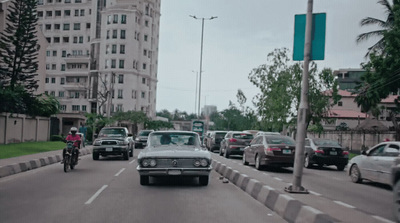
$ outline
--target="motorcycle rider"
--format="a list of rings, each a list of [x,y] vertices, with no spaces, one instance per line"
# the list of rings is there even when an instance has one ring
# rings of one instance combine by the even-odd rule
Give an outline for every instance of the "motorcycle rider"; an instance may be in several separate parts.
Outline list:
[[[81,139],[79,135],[75,133],[78,131],[76,127],[72,127],[70,130],[70,133],[72,133],[68,135],[64,141],[66,142],[69,141],[74,141],[73,147],[75,148],[73,154],[74,155],[76,156],[76,162],[77,164],[78,160],[80,145]],[[64,159],[67,148],[64,148],[63,151],[62,155],[63,159],[61,163],[65,162],[64,161]]]

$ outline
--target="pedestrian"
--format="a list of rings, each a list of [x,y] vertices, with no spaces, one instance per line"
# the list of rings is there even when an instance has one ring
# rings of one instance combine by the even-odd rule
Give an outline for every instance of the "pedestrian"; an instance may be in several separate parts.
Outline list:
[[[85,142],[86,138],[87,128],[84,123],[81,122],[81,125],[79,129],[79,132],[83,134],[83,140],[82,138],[83,146],[84,148],[85,146]]]

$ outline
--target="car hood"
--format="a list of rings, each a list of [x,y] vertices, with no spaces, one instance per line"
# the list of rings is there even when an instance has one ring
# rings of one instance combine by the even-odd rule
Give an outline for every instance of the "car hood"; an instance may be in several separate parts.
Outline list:
[[[170,145],[166,146],[147,147],[139,153],[138,158],[139,159],[145,157],[162,157],[160,158],[166,157],[164,158],[171,157],[181,157],[185,158],[198,157],[202,157],[206,158],[211,159],[211,154],[206,150],[200,147],[190,146],[185,146]]]
[[[97,138],[96,140],[106,141],[107,140],[124,140],[128,137],[103,137],[101,138]]]

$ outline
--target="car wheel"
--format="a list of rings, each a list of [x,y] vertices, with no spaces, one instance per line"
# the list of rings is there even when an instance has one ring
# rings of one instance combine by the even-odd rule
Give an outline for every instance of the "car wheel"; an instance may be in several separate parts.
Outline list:
[[[337,165],[337,170],[339,171],[343,171],[345,167],[345,165]]]
[[[228,159],[230,155],[229,156],[228,150],[225,150],[224,157]]]
[[[132,147],[129,153],[129,157],[133,157],[133,149]]]
[[[224,155],[222,153],[222,149],[220,147],[219,154],[220,156]]]
[[[399,179],[393,187],[393,206],[394,210],[393,212],[395,216],[396,221],[399,222],[400,222],[400,181]]]
[[[123,156],[124,160],[129,160],[129,150],[127,150],[127,151],[123,153]]]
[[[93,160],[99,160],[99,153],[93,152],[92,156]]]
[[[362,180],[359,168],[358,167],[355,163],[351,168],[350,171],[350,175],[352,182],[357,183],[361,183],[362,181]]]
[[[140,184],[143,185],[148,185],[149,183],[149,176],[140,176]]]
[[[308,154],[305,155],[304,166],[306,168],[311,168],[312,166],[312,164],[310,162],[310,158]]]
[[[207,186],[209,182],[209,176],[200,176],[199,179],[199,184],[202,186]]]
[[[260,157],[257,153],[255,160],[255,167],[257,170],[261,170],[262,167]]]
[[[243,165],[247,165],[250,163],[246,161],[246,157],[245,153],[243,153],[242,162]]]

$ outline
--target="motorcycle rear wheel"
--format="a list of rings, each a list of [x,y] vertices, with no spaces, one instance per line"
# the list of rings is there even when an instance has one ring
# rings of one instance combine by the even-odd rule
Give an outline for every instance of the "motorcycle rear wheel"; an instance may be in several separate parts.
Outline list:
[[[70,162],[71,160],[69,155],[65,155],[64,160],[64,172],[68,173],[67,172],[70,170]]]

